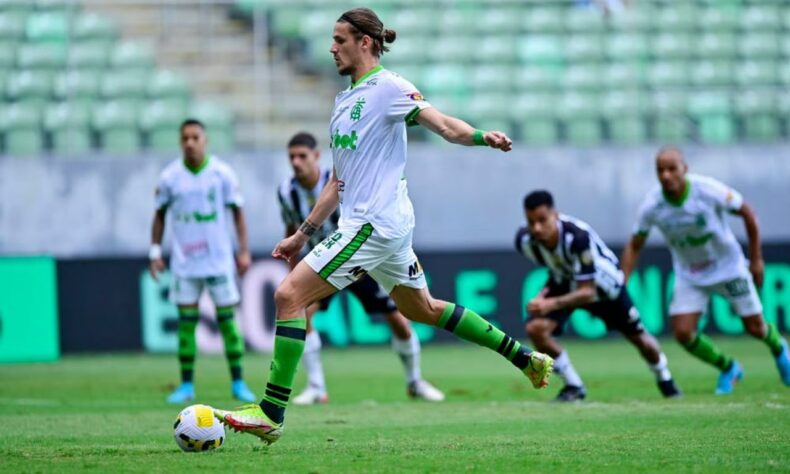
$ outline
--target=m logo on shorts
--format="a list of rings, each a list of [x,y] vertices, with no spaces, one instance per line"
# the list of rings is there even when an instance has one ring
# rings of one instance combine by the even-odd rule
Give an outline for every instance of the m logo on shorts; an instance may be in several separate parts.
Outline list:
[[[409,265],[408,270],[409,278],[411,279],[415,279],[419,277],[422,273],[422,269],[421,265],[418,260],[415,260],[413,264]]]
[[[358,280],[365,276],[368,272],[359,266],[355,266],[355,267],[350,270],[349,269],[349,274],[353,276],[355,278],[354,279]]]

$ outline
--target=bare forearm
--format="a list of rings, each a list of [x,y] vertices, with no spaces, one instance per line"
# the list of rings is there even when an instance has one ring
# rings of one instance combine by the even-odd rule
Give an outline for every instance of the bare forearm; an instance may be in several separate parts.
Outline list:
[[[337,180],[333,178],[323,189],[315,205],[303,224],[300,226],[299,231],[304,232],[307,227],[312,226],[316,228],[320,227],[335,210],[338,206],[339,200],[337,189]]]
[[[639,255],[644,242],[636,241],[637,237],[633,237],[625,246],[621,259],[621,266],[625,277],[625,281],[628,281],[638,261]]]
[[[469,146],[475,145],[473,138],[475,130],[471,125],[460,119],[448,116],[446,116],[437,124],[432,123],[428,124],[428,128],[435,132],[447,141],[451,143]]]
[[[741,212],[744,222],[748,239],[749,256],[751,261],[761,260],[762,258],[760,233],[756,215],[752,208],[748,204],[744,204]]]
[[[553,308],[556,310],[570,308],[574,308],[594,302],[596,299],[595,287],[582,287],[563,295],[548,298],[552,303]]]
[[[249,252],[248,239],[246,220],[243,210],[238,207],[233,207],[234,222],[239,246],[238,253],[245,253]]]
[[[161,244],[165,227],[165,211],[161,209],[156,211],[153,220],[152,224],[151,237],[151,243],[155,245],[159,245]]]

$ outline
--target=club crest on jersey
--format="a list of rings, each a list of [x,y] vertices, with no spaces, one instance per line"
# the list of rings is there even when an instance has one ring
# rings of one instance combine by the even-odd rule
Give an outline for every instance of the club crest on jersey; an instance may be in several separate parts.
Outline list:
[[[425,100],[423,96],[420,92],[416,91],[408,94],[407,94],[410,99],[414,101],[423,101]]]
[[[359,98],[351,109],[350,116],[351,121],[360,121],[361,117],[362,110],[366,102],[364,97]]]
[[[357,150],[357,141],[359,137],[355,131],[353,131],[349,134],[340,134],[339,130],[336,130],[334,134],[330,143],[331,148],[335,148]]]

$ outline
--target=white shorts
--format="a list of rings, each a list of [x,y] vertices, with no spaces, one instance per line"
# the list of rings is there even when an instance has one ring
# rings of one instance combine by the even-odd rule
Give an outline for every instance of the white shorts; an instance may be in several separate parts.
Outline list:
[[[718,294],[727,300],[736,314],[743,317],[761,314],[763,310],[759,295],[750,272],[745,270],[742,274],[730,280],[712,285],[702,286],[696,285],[682,278],[675,278],[673,297],[670,306],[670,316],[680,314],[703,313],[707,310],[710,297],[714,294]]]
[[[171,287],[170,298],[176,305],[188,305],[197,304],[204,288],[207,288],[212,300],[217,307],[236,306],[240,300],[240,296],[234,273],[229,273],[225,275],[201,278],[187,277],[179,277],[174,275]]]
[[[336,288],[340,290],[368,274],[381,285],[389,295],[395,286],[402,285],[419,289],[427,286],[423,270],[412,248],[412,231],[403,237],[395,239],[387,239],[380,236],[369,223],[359,227],[340,228],[308,253],[304,260],[316,273]]]

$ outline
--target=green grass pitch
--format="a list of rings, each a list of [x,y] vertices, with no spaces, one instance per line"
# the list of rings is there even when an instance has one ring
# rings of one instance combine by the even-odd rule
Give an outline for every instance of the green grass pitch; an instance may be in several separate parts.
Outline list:
[[[790,472],[790,389],[781,385],[766,346],[749,339],[718,339],[723,349],[735,355],[745,366],[746,377],[731,397],[713,397],[716,372],[693,359],[671,341],[663,341],[672,369],[686,396],[680,400],[662,401],[651,376],[634,350],[620,340],[567,343],[571,355],[588,386],[587,402],[568,406],[549,403],[561,384],[556,378],[547,390],[534,391],[516,370],[496,354],[468,344],[426,346],[423,355],[424,375],[448,394],[446,403],[430,404],[406,400],[400,363],[388,348],[328,350],[323,354],[332,403],[326,406],[289,408],[284,438],[267,448],[253,437],[229,432],[224,446],[211,453],[182,453],[172,439],[172,424],[180,408],[163,402],[177,375],[176,357],[144,355],[70,356],[56,364],[0,365],[0,472],[292,472],[311,473],[348,472],[647,472]],[[229,397],[228,377],[222,357],[199,356],[196,371],[197,401],[224,408],[236,405]],[[253,390],[262,391],[269,358],[249,354],[244,363]],[[304,384],[301,373],[297,388]]]

